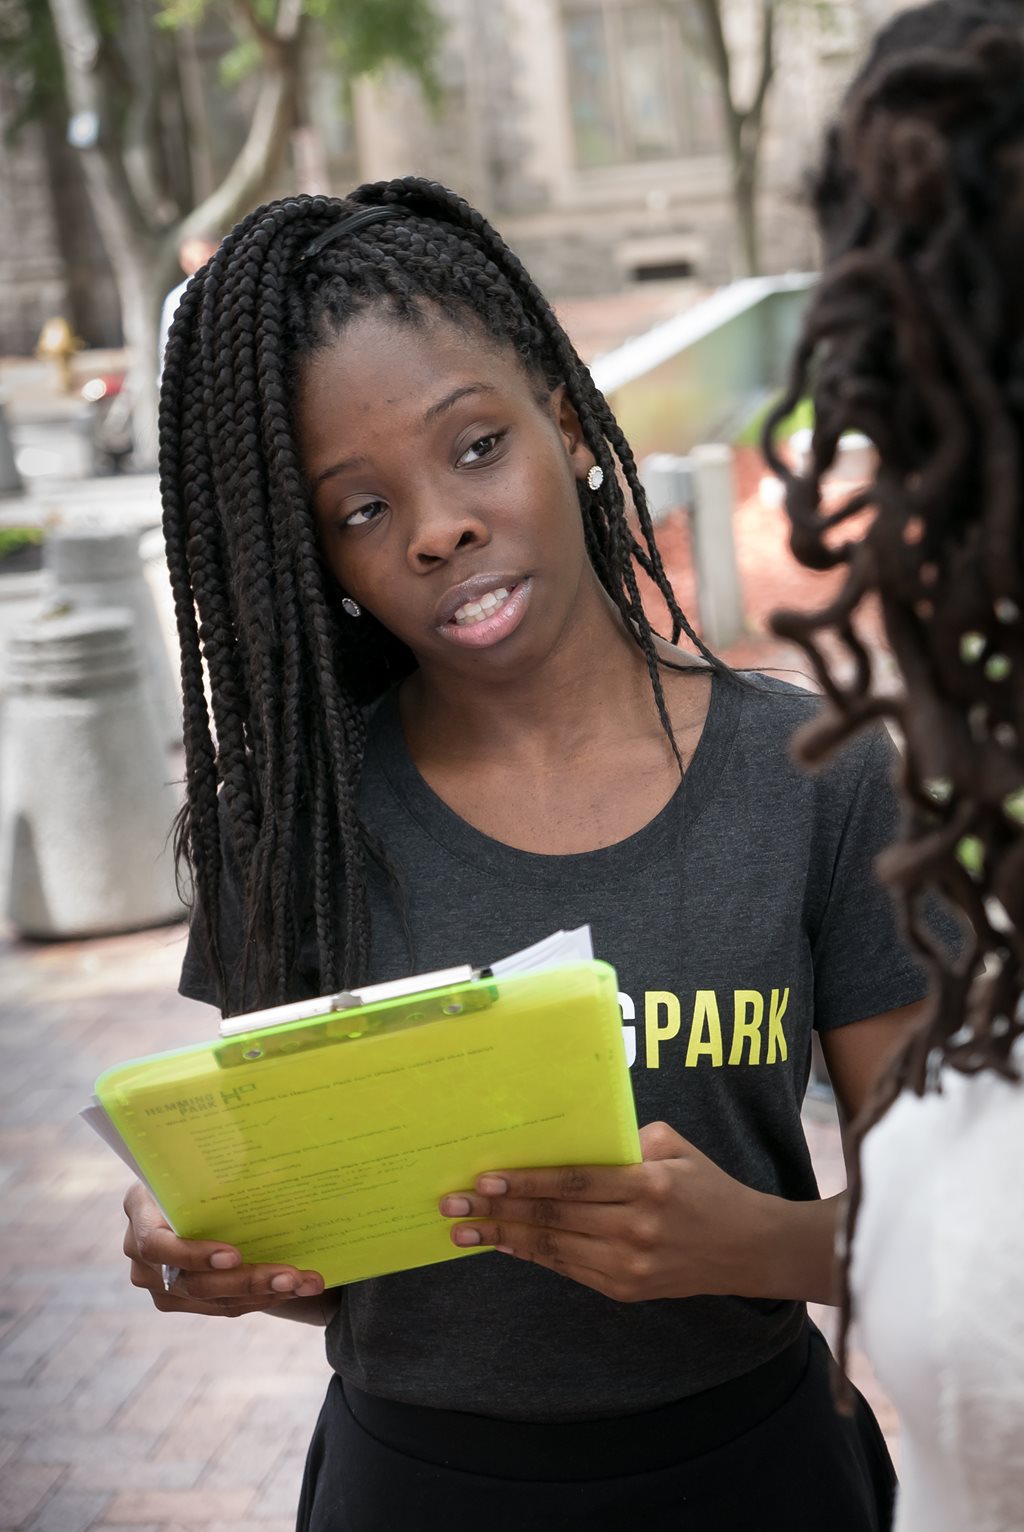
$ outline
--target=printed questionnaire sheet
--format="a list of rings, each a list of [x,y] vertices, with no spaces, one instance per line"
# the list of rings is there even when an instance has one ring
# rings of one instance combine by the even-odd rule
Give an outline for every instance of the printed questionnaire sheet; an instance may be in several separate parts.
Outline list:
[[[596,962],[506,981],[461,1014],[354,1037],[336,1036],[326,1045],[246,1059],[246,1038],[200,1050],[186,1050],[108,1072],[101,1082],[103,1105],[134,1153],[151,1188],[181,1234],[236,1243],[248,1261],[282,1261],[320,1271],[330,1284],[476,1252],[456,1250],[436,1204],[442,1194],[470,1185],[476,1174],[503,1166],[575,1163],[627,1163],[640,1157],[612,970]]]

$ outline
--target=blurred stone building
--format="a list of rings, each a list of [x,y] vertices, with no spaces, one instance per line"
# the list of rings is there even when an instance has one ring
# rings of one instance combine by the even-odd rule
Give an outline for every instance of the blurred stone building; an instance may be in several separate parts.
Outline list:
[[[414,170],[445,180],[491,214],[546,290],[558,295],[604,294],[632,283],[686,277],[715,285],[736,275],[734,214],[720,105],[710,69],[683,46],[678,27],[659,0],[445,0],[451,28],[444,62],[447,109],[437,122],[399,82],[359,84],[354,114],[361,170],[373,179]],[[804,185],[828,114],[855,66],[875,17],[901,7],[888,0],[839,0],[823,6],[791,0],[779,25],[779,65],[768,112],[761,204],[763,266],[766,271],[813,268],[817,258],[809,220],[803,212]],[[759,0],[723,0],[741,102],[753,88],[759,40]]]
[[[660,0],[436,0],[448,24],[439,67],[445,99],[437,114],[426,108],[416,86],[396,75],[358,82],[348,98],[323,64],[311,59],[308,113],[319,142],[314,158],[335,193],[364,180],[412,172],[455,186],[494,220],[547,290],[557,297],[600,295],[640,284],[691,278],[703,286],[729,280],[736,272],[734,216],[721,113],[710,69],[686,48]],[[118,344],[117,303],[74,157],[57,122],[30,125],[13,145],[0,146],[0,227],[13,232],[0,247],[0,351],[28,352],[46,316],[63,311],[92,346]],[[760,206],[763,267],[768,272],[814,267],[817,254],[802,195],[824,123],[877,20],[904,6],[896,0],[789,0],[779,24],[779,64],[768,111]],[[200,186],[229,161],[242,135],[238,102],[219,87],[216,70],[223,39],[211,31],[182,63],[187,94],[209,118],[193,180]],[[740,100],[752,89],[759,35],[758,0],[724,0]],[[299,145],[282,177],[282,190],[309,176],[308,158]]]

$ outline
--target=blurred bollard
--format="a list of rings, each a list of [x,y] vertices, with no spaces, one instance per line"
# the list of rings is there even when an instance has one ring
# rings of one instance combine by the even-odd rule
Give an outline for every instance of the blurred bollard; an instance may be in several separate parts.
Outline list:
[[[132,612],[100,609],[75,615],[41,616],[10,634],[7,651],[8,685],[0,750],[0,887],[4,913],[22,935],[45,938],[100,935],[133,930],[182,918],[184,912],[176,890],[170,832],[180,795],[170,782],[161,732],[151,697],[143,683]]]
[[[667,454],[653,454],[643,459],[638,469],[655,525],[675,509],[684,508],[689,514],[701,629],[705,642],[714,649],[726,647],[744,632],[744,615],[733,533],[735,492],[732,449],[725,445],[697,446],[688,458]]]
[[[20,627],[43,609],[51,585],[44,570],[20,571],[13,574],[4,573],[0,564],[0,699],[6,690],[7,670],[5,655],[6,642],[10,632]]]
[[[139,550],[145,578],[154,603],[168,665],[173,676],[180,677],[180,655],[175,608],[162,527],[151,527],[142,533],[139,540]],[[182,732],[180,680],[176,679],[174,695],[177,706],[177,723],[174,744],[180,747]]]
[[[5,652],[8,635],[42,612],[48,603],[51,582],[48,573],[41,566],[41,549],[38,544],[33,545],[23,542],[12,554],[9,547],[4,557],[0,557],[0,704],[7,689],[8,671]],[[4,541],[4,532],[0,530],[0,542]],[[0,728],[2,728],[2,711],[0,711]]]
[[[153,593],[144,571],[137,532],[99,528],[64,528],[51,533],[45,544],[45,563],[52,577],[52,595],[57,602],[68,602],[77,610],[115,607],[129,610],[134,615],[147,684],[151,687],[160,720],[161,740],[172,747],[181,744],[182,712],[180,690],[175,679]]]
[[[735,499],[734,456],[732,448],[723,444],[696,446],[691,456],[694,480],[692,529],[702,636],[710,648],[717,650],[727,647],[742,635],[744,628],[743,601],[736,556],[733,523]]]
[[[689,513],[693,508],[693,476],[691,463],[688,458],[666,453],[655,453],[644,458],[639,465],[639,472],[653,523],[657,525],[675,509],[684,509]]]
[[[24,486],[16,463],[5,412],[5,394],[0,390],[0,496],[18,495],[24,493]]]
[[[826,477],[856,483],[869,483],[874,477],[877,470],[877,451],[871,439],[863,433],[851,431],[843,434],[837,445],[832,465]],[[804,477],[813,472],[813,429],[801,428],[790,436],[789,445],[795,471]]]

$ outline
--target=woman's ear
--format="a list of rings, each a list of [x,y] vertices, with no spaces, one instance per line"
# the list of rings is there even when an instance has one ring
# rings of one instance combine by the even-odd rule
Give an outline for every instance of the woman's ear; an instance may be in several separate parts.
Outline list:
[[[575,476],[577,480],[583,481],[596,462],[594,455],[585,442],[580,421],[563,382],[551,391],[550,407]]]

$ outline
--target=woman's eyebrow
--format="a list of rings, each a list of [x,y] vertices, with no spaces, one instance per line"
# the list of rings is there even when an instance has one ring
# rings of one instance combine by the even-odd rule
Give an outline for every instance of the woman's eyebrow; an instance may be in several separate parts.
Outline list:
[[[429,424],[464,397],[480,393],[496,393],[497,389],[492,385],[482,382],[477,382],[458,387],[429,407],[423,417],[424,424]],[[335,463],[318,474],[312,482],[311,488],[315,490],[326,480],[350,470],[364,465],[367,460],[365,456],[354,455]]]
[[[491,385],[480,381],[459,387],[429,407],[423,416],[424,424],[429,424],[464,397],[478,393],[494,393],[498,391]]]
[[[320,472],[312,481],[311,490],[315,491],[322,483],[329,479],[366,463],[366,457],[361,455],[355,455],[339,461]]]

